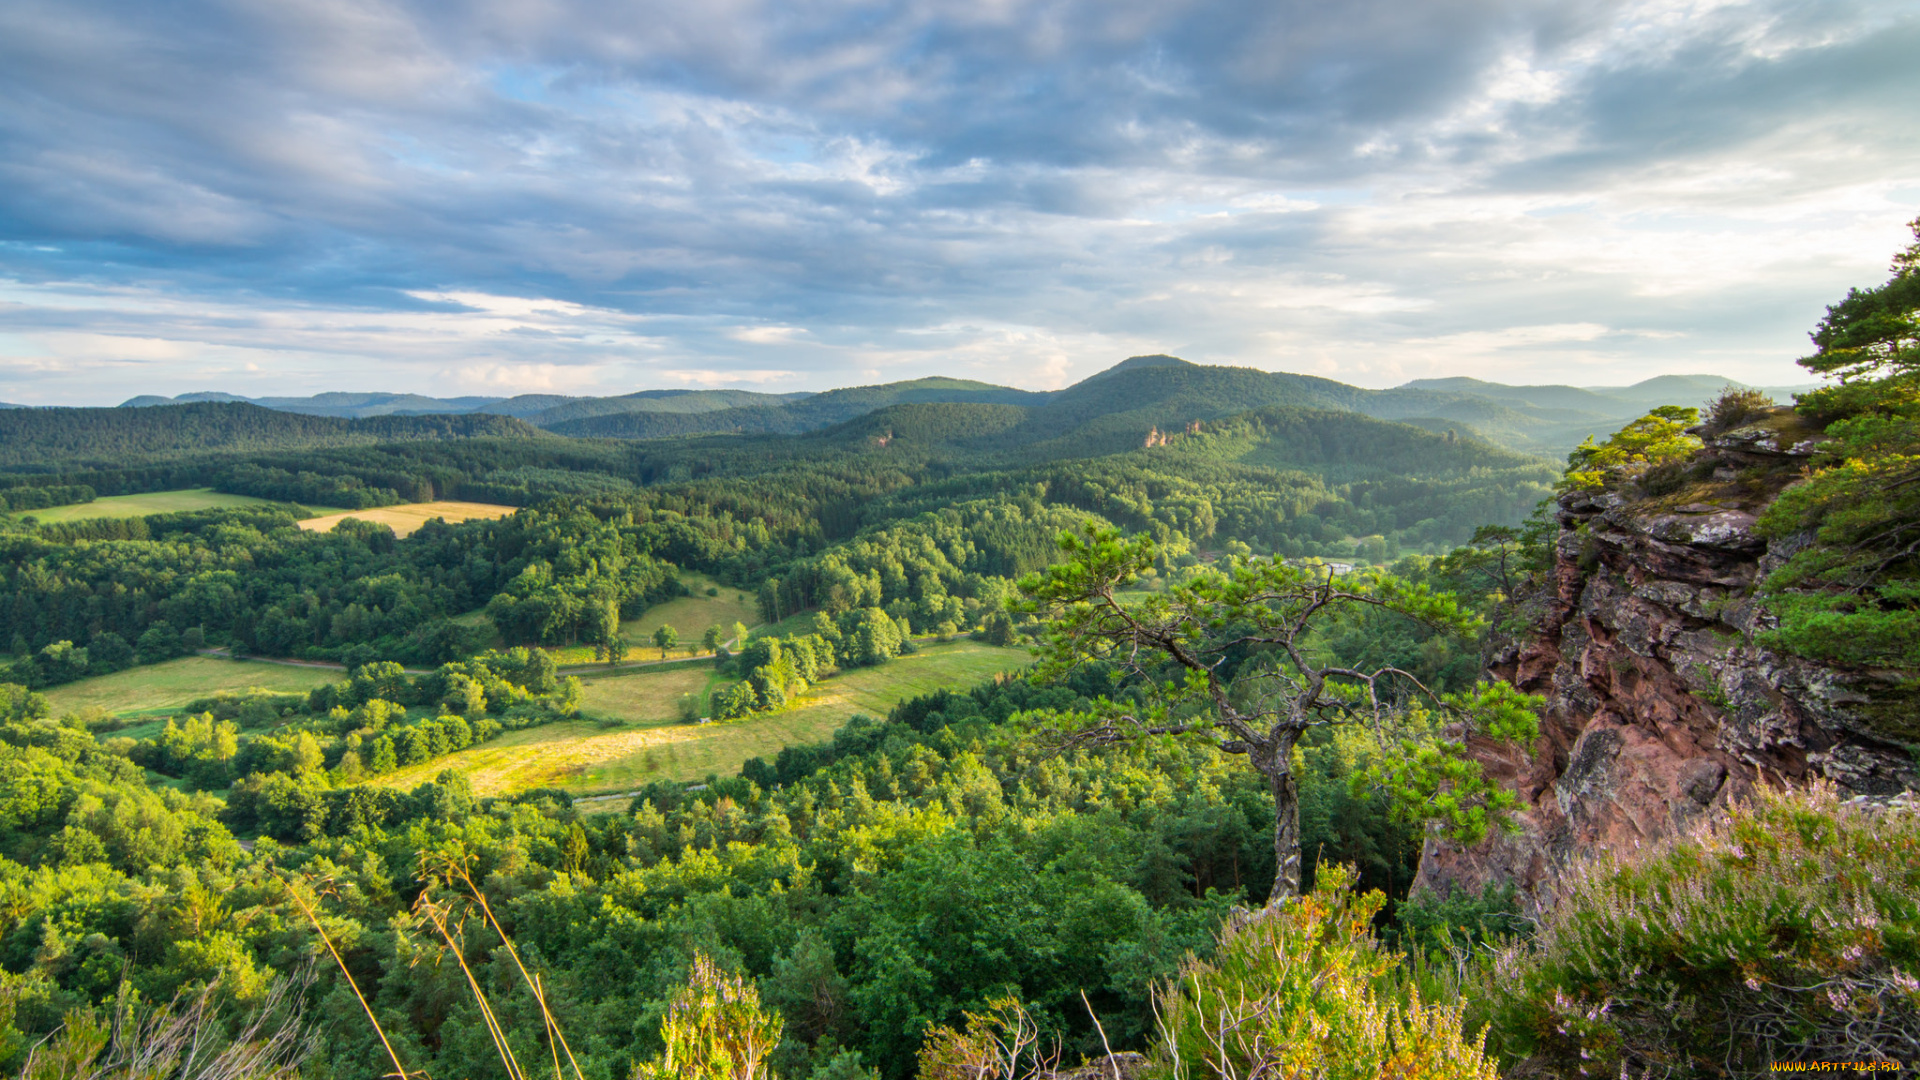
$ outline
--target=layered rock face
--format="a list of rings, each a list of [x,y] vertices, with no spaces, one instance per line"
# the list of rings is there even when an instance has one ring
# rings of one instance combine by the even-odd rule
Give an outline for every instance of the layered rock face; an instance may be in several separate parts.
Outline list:
[[[1633,490],[1563,497],[1550,591],[1535,635],[1493,657],[1492,674],[1549,699],[1539,743],[1527,751],[1476,743],[1472,752],[1527,802],[1517,831],[1466,850],[1429,839],[1415,890],[1514,884],[1536,904],[1550,898],[1558,873],[1575,858],[1647,844],[1685,829],[1761,784],[1800,786],[1822,776],[1855,795],[1885,797],[1920,788],[1916,758],[1887,733],[1888,694],[1905,694],[1897,683],[1871,673],[1841,672],[1757,647],[1752,635],[1770,627],[1770,618],[1752,586],[1807,542],[1805,537],[1768,542],[1753,534],[1755,518],[1813,455],[1811,436],[1783,409],[1764,422],[1712,439],[1675,491],[1656,499]]]

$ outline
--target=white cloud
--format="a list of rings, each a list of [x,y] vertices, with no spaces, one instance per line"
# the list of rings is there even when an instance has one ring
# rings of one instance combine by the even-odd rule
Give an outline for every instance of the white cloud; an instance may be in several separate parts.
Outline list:
[[[1897,0],[1653,0],[1447,4],[1107,0],[679,5],[502,4],[426,9],[394,0],[287,4],[239,18],[222,5],[23,0],[0,15],[0,358],[12,397],[48,403],[191,389],[621,392],[661,384],[809,387],[943,372],[1033,387],[1061,385],[1138,351],[1324,373],[1374,385],[1429,373],[1599,383],[1684,368],[1781,383],[1822,305],[1880,276],[1920,193],[1920,123],[1903,104],[1920,96],[1920,16]]]
[[[728,336],[734,340],[757,345],[782,345],[791,343],[806,333],[805,329],[789,326],[755,326],[739,328],[728,332]]]
[[[728,370],[706,369],[677,369],[660,371],[659,375],[669,383],[690,384],[705,387],[719,387],[741,385],[753,385],[762,386],[772,383],[794,380],[800,376],[800,372],[774,369],[736,369]]]

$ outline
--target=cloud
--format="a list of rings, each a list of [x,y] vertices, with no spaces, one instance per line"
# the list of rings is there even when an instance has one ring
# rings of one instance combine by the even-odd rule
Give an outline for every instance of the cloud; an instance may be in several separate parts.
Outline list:
[[[1920,198],[1919,13],[1897,0],[1555,0],[1311,3],[1306,0],[807,0],[605,6],[577,0],[302,0],[244,9],[202,0],[160,7],[119,0],[19,0],[0,7],[0,353],[17,398],[97,402],[122,390],[87,373],[137,357],[139,391],[389,389],[445,393],[513,386],[611,393],[674,382],[815,387],[941,372],[1038,387],[1073,380],[1139,350],[1383,383],[1413,373],[1552,378],[1571,362],[1594,384],[1682,368],[1779,383],[1825,302],[1880,276]],[[1579,341],[1526,338],[1540,326],[1627,327]]]
[[[754,326],[737,328],[728,332],[728,336],[734,340],[756,345],[781,345],[790,344],[807,332],[803,328],[788,326]]]

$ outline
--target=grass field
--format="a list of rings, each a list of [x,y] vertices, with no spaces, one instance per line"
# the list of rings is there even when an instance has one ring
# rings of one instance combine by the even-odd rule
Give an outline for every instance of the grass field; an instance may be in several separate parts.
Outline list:
[[[514,513],[519,508],[493,504],[450,501],[429,502],[333,513],[299,522],[301,528],[313,531],[329,531],[348,517],[389,525],[397,536],[406,537],[433,518],[442,518],[449,522],[506,517]]]
[[[258,688],[279,691],[304,691],[339,678],[339,671],[196,656],[132,668],[115,674],[90,678],[52,688],[45,692],[56,716],[95,707],[115,716],[175,708],[219,691]]]
[[[707,665],[690,665],[589,680],[585,692],[582,720],[507,733],[483,745],[390,775],[381,782],[408,789],[451,767],[468,775],[479,794],[499,794],[539,787],[558,787],[579,793],[624,791],[657,779],[698,780],[711,773],[731,776],[749,757],[771,757],[785,746],[824,741],[855,712],[882,718],[899,700],[941,689],[971,687],[997,673],[1022,667],[1030,660],[1026,651],[960,641],[930,646],[880,667],[855,670],[824,682],[807,693],[796,707],[774,714],[723,724],[685,725],[673,720],[673,703],[681,693],[704,691],[714,674]],[[627,722],[612,729],[599,726],[601,716]]]
[[[721,626],[724,637],[732,637],[731,627],[736,621],[752,627],[760,622],[755,603],[742,592],[697,573],[683,572],[679,576],[692,595],[674,599],[650,608],[637,618],[623,623],[622,630],[634,644],[637,654],[658,657],[660,651],[651,643],[651,635],[663,623],[671,626],[679,633],[682,649],[698,645],[704,632],[711,626]],[[707,588],[718,588],[718,596],[706,596]]]
[[[671,625],[679,634],[679,643],[671,650],[670,657],[699,655],[701,638],[710,626],[721,626],[725,637],[732,637],[731,627],[736,621],[753,628],[758,621],[756,606],[744,593],[696,572],[682,571],[678,576],[691,593],[651,607],[636,618],[623,622],[622,629],[632,646],[628,661],[660,659],[660,650],[651,642],[652,633],[662,624]],[[562,666],[595,663],[595,648],[589,644],[565,647],[549,647],[545,650]],[[484,625],[484,614],[474,611],[455,620],[470,625]],[[705,595],[708,588],[718,589],[715,596]]]
[[[32,516],[44,524],[96,518],[121,518],[204,509],[274,505],[269,500],[214,491],[210,488],[191,489],[99,498],[92,502],[23,512],[21,516]],[[334,508],[308,507],[310,513],[332,513]]]

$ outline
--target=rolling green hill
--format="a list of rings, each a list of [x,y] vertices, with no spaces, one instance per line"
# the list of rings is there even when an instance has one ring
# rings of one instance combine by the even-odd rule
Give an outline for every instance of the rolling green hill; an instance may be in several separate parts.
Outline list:
[[[613,397],[567,399],[526,417],[531,423],[554,430],[568,422],[597,417],[642,413],[681,414],[703,414],[743,408],[776,408],[791,401],[807,398],[810,394],[767,394],[748,391],[723,389],[719,390],[651,390]]]
[[[552,420],[545,413],[538,421],[556,433],[577,437],[652,438],[701,433],[795,434],[816,430],[898,404],[948,402],[1022,405],[1043,402],[1049,395],[966,380],[934,377],[881,385],[844,388],[773,403],[763,402],[716,409],[695,415],[663,414],[658,411],[625,411],[614,414]],[[752,395],[761,398],[777,400],[774,395]]]
[[[533,394],[504,399],[480,397],[436,398],[412,394],[342,393],[249,399],[216,392],[132,399],[125,405],[248,404],[309,415],[350,418],[436,414],[512,417],[564,436],[593,439],[656,440],[702,435],[796,435],[816,431],[898,405],[949,403],[1008,405],[1030,408],[1032,430],[1063,438],[1071,431],[1079,452],[1123,450],[1134,432],[1220,417],[1251,408],[1280,405],[1342,410],[1478,437],[1509,449],[1558,457],[1588,435],[1609,431],[1658,404],[1696,404],[1732,381],[1713,375],[1662,376],[1625,387],[1511,386],[1464,377],[1416,380],[1389,390],[1371,390],[1324,378],[1238,367],[1197,365],[1165,353],[1132,357],[1062,390],[1043,393],[942,376],[827,391],[773,394],[741,390],[654,389],[603,398]],[[1013,434],[1008,439],[1022,445],[1047,441],[1036,435]],[[1790,387],[1772,391],[1784,401]]]
[[[210,451],[270,451],[478,437],[540,437],[542,432],[514,419],[491,416],[394,416],[357,419],[312,416],[237,402],[199,402],[160,408],[55,408],[0,411],[0,467],[54,462],[66,469],[124,465],[131,459],[145,463]]]

